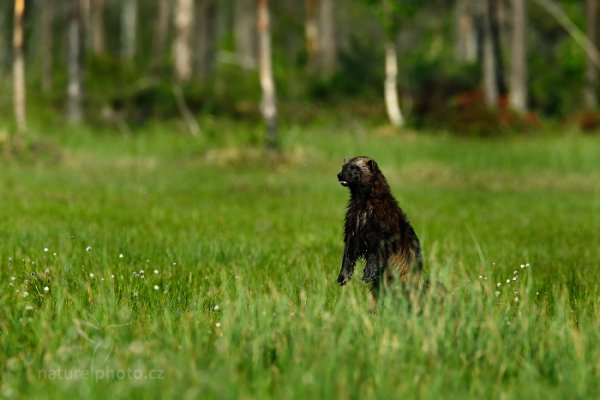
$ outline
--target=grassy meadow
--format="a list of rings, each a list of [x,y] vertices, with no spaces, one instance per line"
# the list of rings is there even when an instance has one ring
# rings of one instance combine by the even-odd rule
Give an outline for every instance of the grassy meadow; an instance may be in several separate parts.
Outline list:
[[[595,398],[600,394],[600,136],[542,134],[491,139],[458,138],[438,133],[389,134],[387,130],[351,122],[310,127],[284,126],[281,155],[259,151],[259,127],[206,118],[203,135],[195,139],[174,126],[150,126],[127,137],[110,130],[53,126],[36,127],[49,138],[38,161],[3,159],[0,180],[0,398],[80,398],[285,399],[338,398],[342,399]],[[335,179],[345,156],[369,155],[376,159],[423,242],[427,274],[446,288],[418,300],[389,295],[376,314],[370,312],[360,264],[351,283],[341,289],[335,284],[342,257],[342,222],[349,193]]]

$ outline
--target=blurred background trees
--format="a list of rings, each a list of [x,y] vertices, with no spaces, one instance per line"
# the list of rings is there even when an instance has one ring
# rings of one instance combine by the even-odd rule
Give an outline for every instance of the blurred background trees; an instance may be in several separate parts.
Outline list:
[[[600,118],[596,115],[598,87],[598,0],[438,0],[416,1],[374,0],[282,0],[275,2],[251,0],[11,0],[0,3],[0,79],[3,90],[14,95],[0,100],[0,120],[24,130],[25,102],[34,109],[58,115],[73,123],[115,123],[119,126],[134,127],[156,119],[188,119],[204,114],[259,121],[262,111],[266,118],[267,132],[273,136],[279,123],[311,121],[322,109],[340,117],[350,115],[391,122],[395,126],[442,129],[463,133],[492,134],[508,129],[523,130],[547,120],[575,121],[588,130],[600,126]],[[270,13],[267,32],[258,19],[261,9]],[[23,21],[23,47],[19,46],[19,23]],[[22,19],[14,13],[20,3],[25,5]],[[269,34],[269,50],[265,53],[265,34]],[[20,78],[29,95],[20,92]]]

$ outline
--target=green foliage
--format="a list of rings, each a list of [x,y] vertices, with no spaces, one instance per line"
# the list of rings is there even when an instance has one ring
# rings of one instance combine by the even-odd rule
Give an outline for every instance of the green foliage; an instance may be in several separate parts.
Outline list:
[[[155,126],[127,138],[81,128],[47,127],[47,134],[65,146],[65,158],[58,164],[41,167],[7,163],[0,171],[3,217],[0,221],[0,392],[3,398],[167,398],[199,397],[204,398],[592,398],[599,390],[600,324],[597,228],[600,224],[599,138],[595,136],[514,137],[501,140],[459,139],[429,134],[382,137],[347,117],[343,126],[283,129],[283,153],[274,159],[252,144],[252,127],[208,117],[200,120],[206,135],[196,140],[173,126]],[[370,313],[359,266],[354,280],[341,290],[335,283],[342,253],[341,229],[348,193],[334,179],[344,156],[361,153],[376,158],[424,244],[428,276],[446,288],[426,298],[409,300],[390,294],[377,314]]]
[[[351,96],[367,98],[368,99],[381,97],[384,76],[383,69],[383,48],[374,48],[368,39],[360,35],[351,35],[348,48],[340,50],[338,70],[331,76],[322,78],[312,76],[307,86],[309,98],[316,100],[333,100],[337,98]]]
[[[381,21],[385,33],[388,38],[393,38],[397,36],[403,22],[407,21],[417,13],[421,9],[430,1],[408,0],[399,1],[395,0],[366,0],[367,4],[369,4],[373,11]]]
[[[383,49],[386,39],[396,42],[399,62],[398,81],[403,99],[414,99],[414,108],[410,108],[411,101],[403,102],[405,114],[411,114],[416,127],[457,125],[451,130],[471,130],[461,125],[463,118],[447,124],[441,111],[452,113],[457,97],[480,86],[480,62],[470,66],[456,66],[455,54],[457,22],[454,3],[443,0],[356,0],[344,3],[344,10],[336,15],[334,23],[337,51],[336,70],[327,74],[309,70],[305,46],[304,2],[275,2],[271,4],[272,50],[278,102],[282,108],[301,102],[317,102],[321,105],[333,106],[341,102],[363,100],[371,106],[377,102],[383,107],[382,90],[384,75]],[[158,9],[156,2],[139,3],[137,54],[134,60],[126,62],[121,57],[122,2],[108,1],[105,10],[106,55],[95,55],[88,49],[84,50],[85,69],[84,99],[87,119],[93,122],[105,120],[104,110],[116,112],[130,125],[142,125],[152,120],[169,120],[181,114],[172,92],[172,31],[165,46],[160,72],[150,69],[154,32]],[[577,113],[581,107],[585,64],[584,52],[556,21],[534,1],[528,5],[528,74],[529,104],[534,112],[542,117],[562,119]],[[247,70],[235,64],[236,57],[222,57],[225,51],[235,53],[236,48],[234,30],[236,18],[234,2],[216,2],[214,49],[208,64],[216,66],[203,76],[195,60],[193,80],[182,88],[185,99],[193,113],[248,119],[252,123],[259,118],[260,89],[257,70]],[[54,21],[53,86],[50,95],[40,95],[41,51],[45,43],[41,33],[41,12],[45,2],[35,2],[27,10],[25,34],[28,98],[36,112],[64,114],[67,81],[65,56],[68,7],[56,2]],[[0,7],[0,15],[7,23],[0,28],[0,75],[2,87],[10,89],[10,50],[12,2],[5,2]],[[560,2],[560,6],[580,30],[585,30],[584,2],[572,0]],[[494,112],[484,111],[466,119],[483,119],[494,125]],[[510,36],[510,23],[500,25],[503,40]],[[507,42],[503,42],[506,65],[511,65]],[[10,108],[0,104],[0,113]],[[0,103],[9,102],[10,98],[6,96]],[[488,127],[473,130],[489,131]]]
[[[522,132],[528,128],[527,121],[503,107],[498,109],[491,109],[485,105],[484,98],[479,86],[481,80],[478,66],[474,65],[454,63],[444,63],[436,61],[421,60],[412,64],[414,69],[410,71],[412,87],[405,89],[412,95],[413,105],[410,116],[415,126],[439,129],[461,135],[493,136],[511,132]]]

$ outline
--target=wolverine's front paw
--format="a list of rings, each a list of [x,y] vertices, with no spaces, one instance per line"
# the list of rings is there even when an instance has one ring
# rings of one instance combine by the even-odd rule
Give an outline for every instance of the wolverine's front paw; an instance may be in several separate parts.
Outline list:
[[[349,273],[341,272],[338,277],[337,280],[337,282],[339,286],[343,286],[348,283],[351,278],[351,275],[353,274]]]
[[[367,269],[365,268],[363,275],[363,279],[362,277],[363,282],[368,283],[373,283],[377,276],[377,272],[372,269]]]

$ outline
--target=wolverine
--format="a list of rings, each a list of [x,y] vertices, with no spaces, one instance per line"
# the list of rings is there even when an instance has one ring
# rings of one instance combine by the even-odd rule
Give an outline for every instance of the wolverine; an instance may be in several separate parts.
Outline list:
[[[423,268],[423,258],[420,242],[406,215],[392,195],[388,183],[374,159],[364,156],[358,156],[345,161],[337,177],[341,185],[350,189],[350,197],[345,218],[344,239],[344,251],[341,269],[336,282],[343,287],[351,278],[356,263],[360,258],[366,261],[362,280],[369,284],[371,297],[375,304],[381,288],[396,279],[403,283],[420,285]]]

